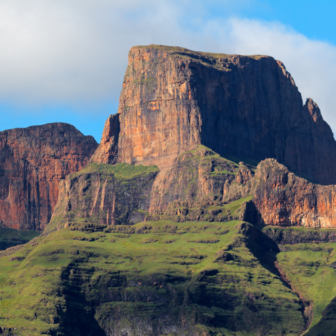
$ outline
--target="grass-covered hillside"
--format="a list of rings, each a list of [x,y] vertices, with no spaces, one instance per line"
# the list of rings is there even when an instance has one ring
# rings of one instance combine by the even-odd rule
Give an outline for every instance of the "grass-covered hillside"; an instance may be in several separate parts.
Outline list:
[[[2,328],[11,328],[18,334],[39,335],[43,334],[60,335],[229,335],[299,335],[305,326],[300,298],[281,280],[274,266],[274,255],[276,248],[273,242],[249,224],[236,221],[222,223],[194,222],[178,223],[167,221],[141,223],[131,226],[115,226],[100,232],[90,233],[83,231],[64,229],[36,239],[17,250],[7,250],[0,260],[1,275],[0,284],[2,299],[0,303],[0,321]]]
[[[335,230],[261,227],[248,223],[252,196],[247,180],[253,176],[253,170],[242,164],[238,166],[200,148],[201,155],[196,151],[178,161],[169,179],[165,181],[173,195],[181,195],[183,191],[178,182],[188,178],[205,189],[195,199],[173,200],[166,210],[150,215],[148,211],[153,183],[158,171],[157,167],[92,164],[80,172],[70,175],[60,185],[60,197],[51,221],[45,232],[23,245],[14,246],[0,253],[0,335],[111,336],[198,336],[239,336],[296,335],[327,336],[335,333],[336,262]],[[217,197],[215,191],[225,192],[228,181],[234,186],[223,198]],[[186,159],[194,166],[187,171]],[[210,196],[206,199],[207,189]]]

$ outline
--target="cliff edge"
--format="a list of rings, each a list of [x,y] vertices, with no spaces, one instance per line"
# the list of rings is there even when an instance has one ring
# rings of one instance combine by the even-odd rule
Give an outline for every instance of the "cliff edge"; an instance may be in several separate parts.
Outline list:
[[[46,125],[23,128],[13,129],[0,132],[0,220],[6,227],[22,230],[43,230],[50,220],[58,198],[58,187],[60,180],[65,178],[70,173],[78,171],[87,165],[89,159],[97,147],[97,143],[92,136],[85,136],[71,125],[63,123],[52,123]]]
[[[287,166],[289,170],[316,183],[323,184],[336,184],[336,144],[331,129],[323,119],[320,110],[314,101],[310,99],[304,104],[293,79],[281,62],[267,56],[245,56],[196,52],[178,47],[150,45],[133,47],[130,51],[120,99],[118,114],[109,118],[106,124],[101,143],[91,161],[105,163],[123,162],[133,164],[157,165],[163,172],[170,167],[179,154],[185,151],[194,149],[201,144],[208,147],[224,157],[231,158],[235,161],[258,162],[267,158],[274,158],[279,162]],[[157,178],[163,179],[162,172]]]

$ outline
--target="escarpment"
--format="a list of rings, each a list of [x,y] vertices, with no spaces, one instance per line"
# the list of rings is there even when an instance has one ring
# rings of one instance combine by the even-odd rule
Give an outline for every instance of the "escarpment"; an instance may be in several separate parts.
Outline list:
[[[278,163],[273,159],[267,159],[259,164],[255,176],[255,182],[253,202],[261,215],[261,221],[267,225],[288,226],[301,226],[311,228],[336,228],[336,185],[325,186],[317,185],[297,176],[289,171],[286,167]]]
[[[9,241],[2,237],[0,245],[10,248],[0,252],[0,335],[125,335],[153,336],[270,335],[325,335],[335,333],[336,251],[336,187],[334,178],[335,144],[330,128],[323,120],[318,106],[310,99],[304,105],[293,80],[282,64],[269,57],[198,53],[182,48],[149,46],[131,48],[118,113],[107,118],[99,147],[91,137],[86,137],[67,124],[55,124],[1,132],[0,214],[13,221],[12,227],[41,230],[50,221],[43,232],[24,232],[0,227],[1,235],[7,234]]]
[[[85,136],[74,127],[63,123],[53,123],[40,126],[9,130],[0,132],[0,217],[1,223],[8,227],[23,230],[43,230],[49,221],[58,198],[58,187],[60,180],[65,178],[69,173],[78,171],[84,167],[97,147],[96,141],[90,136]]]
[[[172,168],[165,173],[165,177],[152,189],[148,220],[157,220],[168,219],[180,222],[191,220],[214,221],[220,222],[235,219],[241,219],[259,225],[265,225],[285,227],[296,226],[310,228],[336,228],[336,185],[325,186],[314,184],[296,175],[274,159],[267,159],[260,162],[257,167],[250,166],[241,162],[237,164],[221,157],[217,154],[203,146],[199,146],[194,150],[185,152],[179,156]]]
[[[173,165],[175,159],[185,151],[194,149],[201,143],[226,158],[230,158],[236,161],[257,162],[267,158],[274,158],[279,162],[287,166],[290,171],[319,184],[336,184],[336,144],[331,129],[324,121],[316,104],[310,98],[303,106],[302,97],[292,78],[281,62],[266,56],[247,56],[205,53],[192,51],[182,48],[150,45],[130,48],[129,61],[124,80],[117,117],[110,118],[106,124],[101,145],[93,158],[93,162],[124,162],[134,164],[157,165],[163,173]],[[164,174],[162,173],[157,178],[162,179]]]
[[[92,226],[94,231],[97,227],[102,229],[110,225],[127,224],[134,224],[142,221],[148,212],[150,196],[152,185],[158,170],[156,166],[134,166],[126,164],[119,164],[113,165],[92,163],[79,172],[70,175],[60,183],[60,191],[58,201],[50,223],[47,228],[48,231],[81,225],[90,227]]]

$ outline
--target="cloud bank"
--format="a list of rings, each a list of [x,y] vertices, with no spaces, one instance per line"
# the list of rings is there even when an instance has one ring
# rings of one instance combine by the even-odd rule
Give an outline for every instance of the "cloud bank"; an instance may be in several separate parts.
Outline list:
[[[28,104],[89,104],[101,101],[117,101],[120,93],[122,81],[127,62],[127,52],[132,45],[157,44],[177,45],[196,50],[240,54],[266,54],[282,61],[293,76],[304,99],[311,96],[320,106],[325,119],[336,131],[336,117],[333,104],[334,87],[336,87],[336,47],[328,43],[309,39],[302,35],[279,23],[242,19],[238,17],[229,17],[212,19],[200,1],[179,0],[181,1],[127,0],[120,2],[108,0],[59,0],[55,1],[35,0],[14,0],[8,1],[0,0],[0,43],[1,47],[0,60],[0,102]],[[223,1],[221,6],[232,6],[233,1]],[[213,6],[217,6],[218,2],[210,1]]]

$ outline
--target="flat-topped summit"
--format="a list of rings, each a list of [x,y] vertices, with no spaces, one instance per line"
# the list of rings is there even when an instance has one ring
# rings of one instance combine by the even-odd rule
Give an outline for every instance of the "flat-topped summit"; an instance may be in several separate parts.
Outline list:
[[[171,166],[179,154],[192,149],[201,144],[206,146],[225,157],[229,157],[238,162],[251,160],[257,162],[267,158],[274,158],[294,172],[315,182],[322,184],[336,183],[336,144],[331,129],[324,121],[315,103],[310,99],[305,105],[293,79],[282,63],[269,56],[246,56],[195,52],[184,48],[176,47],[150,45],[131,48],[119,104],[118,115],[110,118],[106,125],[100,147],[95,154],[94,161],[107,163],[118,162],[150,164],[158,165],[161,170]]]
[[[137,49],[143,49],[147,50],[154,49],[161,51],[164,51],[172,55],[178,55],[182,57],[189,57],[198,59],[202,60],[203,59],[211,60],[214,62],[220,62],[221,60],[233,58],[238,56],[241,57],[248,57],[257,60],[263,58],[274,58],[266,55],[245,55],[233,54],[215,53],[209,52],[195,51],[185,48],[177,46],[173,46],[159,45],[152,44],[150,45],[142,45],[131,47],[130,51]]]

